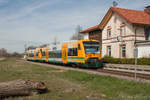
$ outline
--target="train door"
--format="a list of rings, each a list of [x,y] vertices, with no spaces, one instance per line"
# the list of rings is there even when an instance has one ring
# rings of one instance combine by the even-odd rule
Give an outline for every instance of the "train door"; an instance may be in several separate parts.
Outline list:
[[[26,59],[29,60],[29,55],[30,57],[29,53],[29,49],[27,52],[27,56]]]
[[[68,44],[66,42],[64,45],[63,43],[62,50],[62,60],[64,64],[66,64],[68,59],[68,46],[67,48]]]
[[[49,52],[48,53],[49,50],[47,46],[46,49],[46,62],[48,62]]]
[[[82,41],[81,41],[79,42],[78,43],[78,57],[81,58],[78,62],[83,63],[85,62],[84,57],[85,59],[85,53],[83,49],[84,49],[84,47],[82,43]]]
[[[42,59],[42,50],[43,49],[39,48],[38,53],[39,61],[43,60]]]
[[[33,56],[33,60],[36,60],[36,50],[33,50],[34,54]]]

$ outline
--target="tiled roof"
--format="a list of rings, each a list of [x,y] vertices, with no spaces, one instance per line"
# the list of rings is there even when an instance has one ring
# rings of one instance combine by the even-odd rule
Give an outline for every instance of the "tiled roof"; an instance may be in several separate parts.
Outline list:
[[[80,33],[85,33],[96,30],[100,30],[99,27],[99,25],[98,25],[91,27],[84,30],[80,31]]]
[[[109,11],[107,13],[110,12],[111,11],[112,13],[112,11],[117,13],[118,14],[126,20],[131,23],[136,24],[150,25],[150,14],[149,14],[144,11],[139,11],[135,10],[127,9],[122,8],[110,7]],[[101,29],[103,28],[99,28],[102,26],[102,22],[104,21],[106,16],[108,15],[106,14],[105,16],[99,25],[94,26],[84,30],[80,31],[80,33],[85,33],[96,30]]]
[[[141,24],[150,25],[150,14],[149,14],[144,11],[140,11],[127,9],[112,7],[110,9],[115,12],[118,13],[118,14],[129,22],[135,24]]]

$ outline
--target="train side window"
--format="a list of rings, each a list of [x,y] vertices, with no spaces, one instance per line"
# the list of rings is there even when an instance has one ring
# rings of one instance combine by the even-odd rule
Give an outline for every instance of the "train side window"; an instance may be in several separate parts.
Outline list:
[[[53,52],[51,51],[49,51],[49,57],[53,57]]]
[[[57,52],[54,52],[54,57],[57,57]]]
[[[51,54],[49,50],[48,54],[50,58],[51,56]]]
[[[74,56],[77,56],[77,48],[74,48]]]
[[[54,52],[52,50],[52,57],[54,57]]]
[[[77,56],[77,48],[69,48],[68,51],[68,56]]]
[[[70,48],[68,50],[68,56],[72,56],[73,54],[73,50],[74,49]]]
[[[52,57],[55,57],[55,53],[53,51],[52,53]]]
[[[78,50],[81,50],[80,44],[78,44]]]
[[[33,53],[30,53],[30,57],[34,57]]]
[[[60,58],[62,55],[61,51],[58,51],[58,57]]]
[[[69,47],[68,52],[68,56],[71,56],[71,49]]]
[[[45,51],[43,51],[42,54],[42,56],[45,56]]]
[[[55,57],[58,57],[58,52],[56,51],[55,53]]]
[[[50,58],[51,56],[51,54],[49,50],[48,54]]]
[[[60,57],[62,57],[62,52],[60,52]]]
[[[52,57],[56,56],[55,55],[53,51],[52,52]]]
[[[38,56],[38,52],[36,52],[36,56]]]

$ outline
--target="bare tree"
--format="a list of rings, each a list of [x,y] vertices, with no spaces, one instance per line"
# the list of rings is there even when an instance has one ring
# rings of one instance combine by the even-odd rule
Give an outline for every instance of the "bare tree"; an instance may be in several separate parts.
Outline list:
[[[83,39],[83,35],[81,34],[80,33],[80,32],[82,29],[80,25],[78,25],[75,30],[75,34],[73,34],[73,37],[72,35],[71,40],[82,40]]]
[[[53,50],[57,50],[58,48],[58,44],[59,46],[60,42],[58,42],[57,37],[55,37],[53,43],[52,41],[53,46]]]
[[[8,55],[8,53],[6,49],[5,48],[1,48],[0,51],[0,57],[7,57]]]
[[[57,37],[55,37],[53,43],[51,44],[56,45],[60,43],[57,41]]]
[[[21,57],[25,54],[23,54],[16,52],[12,52],[14,53],[9,53],[10,57]]]
[[[38,47],[32,45],[27,48],[29,50],[30,49],[34,49]]]
[[[43,48],[48,46],[48,44],[44,44],[39,46],[41,48]]]

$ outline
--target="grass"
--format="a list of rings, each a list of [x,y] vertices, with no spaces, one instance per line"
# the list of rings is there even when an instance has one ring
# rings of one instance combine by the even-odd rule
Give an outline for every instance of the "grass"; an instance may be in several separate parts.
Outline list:
[[[4,59],[6,60],[0,62],[0,82],[13,80],[20,79],[26,79],[45,82],[50,91],[51,92],[49,92],[45,94],[35,95],[26,97],[10,98],[5,99],[8,100],[149,100],[150,98],[150,84],[146,83],[140,83],[132,81],[124,80],[119,79],[107,76],[94,75],[88,74],[84,72],[72,71],[71,70],[62,72],[55,72],[55,70],[60,70],[58,69],[52,68],[36,65],[23,62],[20,62],[13,58],[8,58],[10,59]]]

